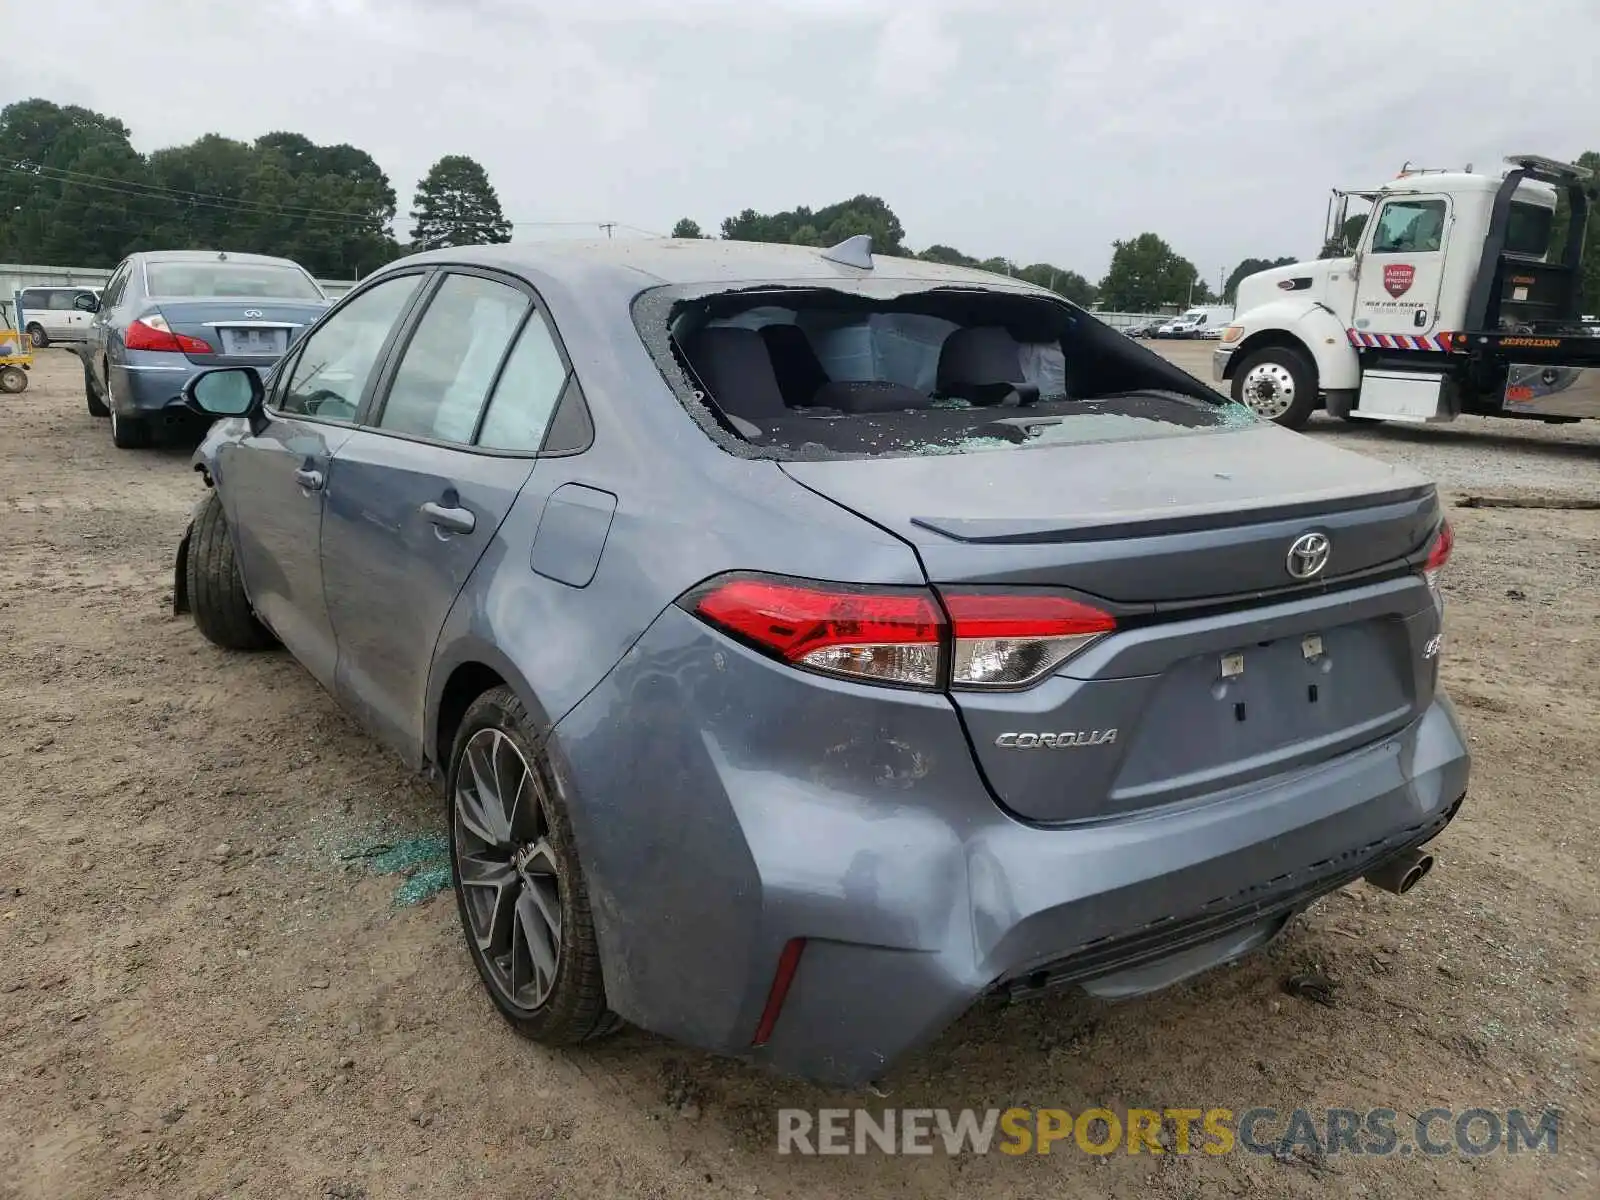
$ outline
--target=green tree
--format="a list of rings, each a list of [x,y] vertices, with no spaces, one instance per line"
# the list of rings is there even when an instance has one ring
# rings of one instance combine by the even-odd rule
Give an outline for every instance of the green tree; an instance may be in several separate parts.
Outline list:
[[[1358,244],[1363,233],[1369,213],[1361,213],[1349,217],[1343,222],[1339,236],[1324,243],[1318,257],[1320,259],[1343,257],[1350,255]]]
[[[1179,255],[1157,234],[1146,232],[1131,239],[1114,241],[1111,265],[1099,288],[1099,298],[1103,306],[1114,311],[1153,311],[1165,305],[1184,305],[1209,293],[1193,264]]]
[[[923,260],[949,265],[978,268],[980,261],[946,245],[936,244],[925,249],[916,256]]]
[[[1584,247],[1579,270],[1579,310],[1582,315],[1600,314],[1600,195],[1591,195]],[[1550,246],[1550,258],[1557,261],[1564,250],[1570,222],[1570,208],[1564,190],[1558,194],[1557,212],[1552,227]],[[1590,171],[1596,178],[1600,178],[1600,153],[1588,150],[1578,157],[1575,164]]]
[[[510,241],[511,226],[504,216],[498,197],[482,166],[466,155],[449,155],[438,160],[417,186],[411,217],[413,224],[412,242],[418,250],[438,247],[505,243]]]
[[[1081,274],[1046,263],[1035,263],[1012,272],[1018,277],[1048,289],[1084,308],[1094,303],[1097,293],[1096,288]]]
[[[670,236],[676,239],[700,239],[704,237],[700,226],[693,219],[685,217],[681,219],[673,226]]]
[[[867,234],[872,237],[874,254],[905,255],[903,228],[898,218],[881,198],[865,195],[814,210],[804,206],[784,212],[764,214],[749,208],[722,221],[721,232],[724,239],[826,246],[834,245],[852,236]]]
[[[1276,259],[1248,258],[1239,263],[1226,279],[1223,292],[1223,299],[1228,303],[1232,303],[1236,300],[1238,284],[1245,278],[1261,271],[1298,262],[1293,256],[1285,256]]]
[[[62,106],[38,97],[13,103],[0,110],[0,260],[96,266],[113,264],[131,243],[148,234],[152,214],[145,160],[130,146],[128,128],[118,119],[75,105]]]

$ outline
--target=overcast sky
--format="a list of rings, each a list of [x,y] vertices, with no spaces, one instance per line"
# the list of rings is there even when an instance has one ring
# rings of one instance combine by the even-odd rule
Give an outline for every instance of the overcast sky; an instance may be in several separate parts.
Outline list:
[[[1212,279],[1245,256],[1307,255],[1317,248],[1328,188],[1381,182],[1403,164],[1489,167],[1513,151],[1568,157],[1600,146],[1600,0],[1202,0],[1090,3],[1068,0],[553,0],[118,0],[117,4],[29,3],[21,43],[0,69],[0,104],[35,94],[122,117],[142,151],[216,132],[245,139],[282,128],[367,149],[389,174],[400,197],[402,234],[412,186],[439,155],[464,152],[485,164],[509,218],[519,223],[614,221],[663,232],[685,214],[713,232],[721,218],[748,206],[767,211],[877,193],[899,214],[913,249],[940,241],[977,256],[1050,261],[1099,279],[1115,238],[1156,230]],[[525,224],[517,239],[569,233],[565,227]]]

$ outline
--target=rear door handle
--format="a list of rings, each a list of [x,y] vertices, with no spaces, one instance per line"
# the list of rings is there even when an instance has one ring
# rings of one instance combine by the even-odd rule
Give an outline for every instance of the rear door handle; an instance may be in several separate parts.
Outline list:
[[[464,507],[449,507],[433,502],[425,502],[419,511],[437,528],[458,534],[470,534],[475,530],[476,520],[474,514]]]
[[[316,491],[322,489],[324,482],[324,476],[321,471],[308,467],[301,467],[294,472],[294,478],[301,487],[311,491]]]

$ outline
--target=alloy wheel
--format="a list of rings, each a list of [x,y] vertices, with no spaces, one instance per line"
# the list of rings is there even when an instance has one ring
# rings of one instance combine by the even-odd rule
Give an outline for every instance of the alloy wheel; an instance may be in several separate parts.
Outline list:
[[[1242,397],[1247,405],[1263,418],[1276,419],[1288,411],[1295,398],[1295,380],[1287,368],[1277,362],[1265,362],[1252,367],[1245,376],[1242,386]]]
[[[552,847],[542,783],[515,743],[499,728],[480,729],[467,740],[456,776],[452,806],[457,874],[471,934],[492,985],[504,1000],[519,1010],[539,1009],[550,997],[561,964],[562,942],[561,868]]]

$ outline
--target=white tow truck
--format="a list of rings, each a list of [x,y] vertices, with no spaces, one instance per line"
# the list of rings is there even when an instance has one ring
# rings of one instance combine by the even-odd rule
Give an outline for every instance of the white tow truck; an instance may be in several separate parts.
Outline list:
[[[1339,418],[1411,422],[1448,421],[1463,413],[1561,422],[1600,417],[1600,336],[1581,314],[1581,262],[1587,213],[1600,192],[1582,168],[1535,156],[1513,156],[1501,174],[1407,170],[1378,188],[1333,192],[1325,242],[1337,256],[1265,270],[1239,282],[1235,317],[1213,355],[1213,377],[1231,384],[1232,397],[1279,424],[1299,429],[1319,407]],[[1352,198],[1372,207],[1353,248],[1342,243]],[[1558,192],[1565,194],[1570,215],[1563,246],[1551,248]]]

